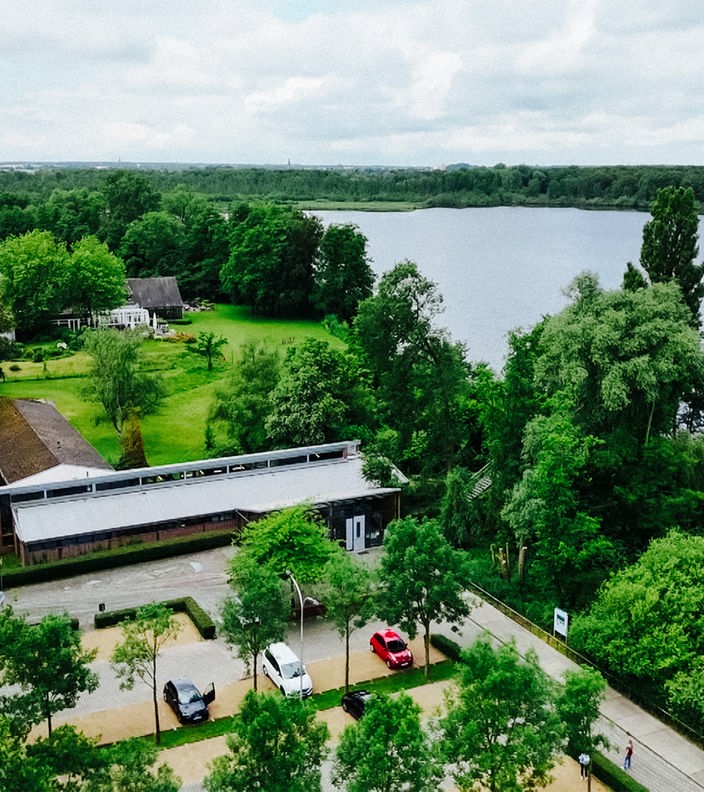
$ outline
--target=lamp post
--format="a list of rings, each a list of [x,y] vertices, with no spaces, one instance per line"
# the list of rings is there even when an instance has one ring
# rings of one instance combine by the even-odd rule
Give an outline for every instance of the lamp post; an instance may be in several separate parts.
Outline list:
[[[303,687],[304,665],[304,646],[303,629],[304,607],[305,602],[310,601],[309,596],[304,599],[299,585],[294,576],[289,570],[286,570],[284,577],[290,579],[296,590],[299,599],[300,609],[300,663],[301,665],[299,677],[299,692],[300,700],[303,701]]]

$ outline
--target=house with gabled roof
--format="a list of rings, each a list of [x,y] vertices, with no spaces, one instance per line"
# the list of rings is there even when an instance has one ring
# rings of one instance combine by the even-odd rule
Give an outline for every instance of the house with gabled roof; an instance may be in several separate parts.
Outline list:
[[[139,278],[127,278],[128,296],[128,302],[148,311],[150,315],[167,320],[183,318],[183,304],[176,278],[169,276],[167,277]]]

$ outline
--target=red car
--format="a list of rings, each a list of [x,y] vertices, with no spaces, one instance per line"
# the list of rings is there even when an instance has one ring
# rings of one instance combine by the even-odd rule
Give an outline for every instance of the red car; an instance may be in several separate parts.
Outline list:
[[[388,669],[395,669],[407,667],[413,665],[413,656],[406,643],[394,630],[388,629],[384,629],[374,633],[370,640],[370,651],[379,655],[380,658],[385,661]]]

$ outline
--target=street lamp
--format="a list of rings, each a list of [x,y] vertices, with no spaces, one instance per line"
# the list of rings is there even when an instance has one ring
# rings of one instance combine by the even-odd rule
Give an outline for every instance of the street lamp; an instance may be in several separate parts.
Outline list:
[[[300,662],[301,666],[299,676],[299,690],[300,700],[303,701],[303,687],[304,665],[304,661],[303,657],[304,653],[303,626],[304,604],[311,599],[307,597],[304,599],[299,585],[294,576],[289,569],[284,574],[284,579],[290,579],[296,590],[298,595],[300,607]]]

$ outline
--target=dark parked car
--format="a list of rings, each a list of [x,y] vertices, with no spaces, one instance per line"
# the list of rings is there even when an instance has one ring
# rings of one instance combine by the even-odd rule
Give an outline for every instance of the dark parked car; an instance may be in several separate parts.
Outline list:
[[[357,720],[364,714],[367,701],[371,698],[373,694],[366,690],[347,691],[342,697],[341,704],[343,710],[351,715]]]
[[[413,656],[406,643],[395,631],[387,628],[374,633],[370,640],[370,650],[374,653],[378,654],[385,662],[389,669],[395,669],[407,667],[413,665]]]
[[[304,619],[310,618],[314,618],[318,616],[325,616],[327,612],[326,606],[317,599],[310,597],[305,597],[304,602],[303,615]],[[296,599],[292,599],[291,608],[291,621],[300,621],[300,602]]]
[[[165,685],[163,691],[164,699],[174,711],[180,723],[195,723],[207,720],[209,716],[208,706],[215,698],[215,690],[212,682],[202,694],[191,680],[185,677],[179,677],[168,681]]]

